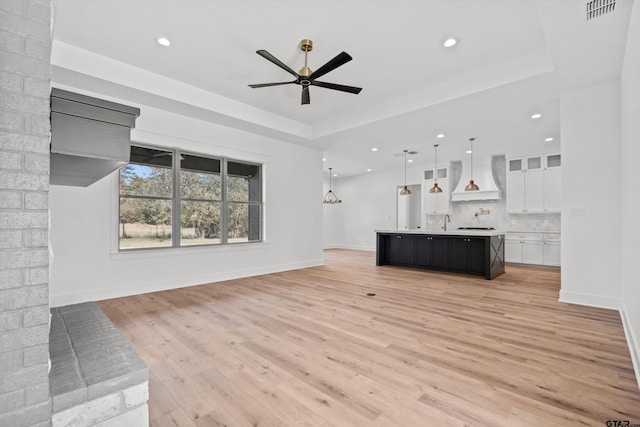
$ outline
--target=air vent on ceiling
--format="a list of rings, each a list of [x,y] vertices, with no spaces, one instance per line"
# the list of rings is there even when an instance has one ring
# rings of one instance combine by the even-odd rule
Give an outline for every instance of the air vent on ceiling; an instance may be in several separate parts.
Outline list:
[[[591,0],[586,2],[586,20],[588,21],[597,18],[614,11],[615,7],[616,0]]]

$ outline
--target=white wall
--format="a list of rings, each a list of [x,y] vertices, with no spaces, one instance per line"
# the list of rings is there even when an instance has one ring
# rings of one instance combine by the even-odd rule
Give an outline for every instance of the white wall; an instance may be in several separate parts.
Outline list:
[[[375,250],[376,242],[375,229],[397,229],[397,186],[404,184],[404,170],[400,169],[395,171],[365,174],[351,177],[333,179],[333,190],[343,201],[341,205],[325,206],[325,228],[324,237],[325,247],[336,247],[366,250]],[[421,184],[423,168],[419,167],[407,168],[407,185]],[[421,197],[419,191],[408,197]]]
[[[54,256],[51,273],[50,292],[52,306],[116,297],[322,264],[322,173],[321,152],[144,106],[132,134],[132,140],[167,147],[177,147],[199,153],[225,156],[264,163],[266,243],[234,245],[223,247],[208,247],[154,250],[124,253],[117,253],[117,172],[86,188],[59,186],[50,186],[51,246]]]
[[[342,212],[343,208],[342,204],[323,204],[323,248],[335,248],[341,246],[337,243],[340,241],[345,229],[345,224],[342,218]],[[342,199],[340,188],[338,184],[338,180],[334,178],[331,185],[332,189],[338,198]],[[326,194],[330,186],[328,177],[323,180],[323,195]]]
[[[620,82],[616,80],[596,85],[564,94],[561,98],[562,180],[562,269],[560,299],[562,301],[611,308],[619,308],[621,295],[620,278],[621,260],[621,238],[620,211],[621,202],[620,179]]]
[[[622,239],[622,315],[638,381],[640,386],[640,278],[637,265],[640,254],[640,223],[638,219],[640,214],[640,200],[637,183],[640,182],[640,169],[638,163],[640,156],[640,5],[638,1],[634,3],[631,17],[621,80],[622,106],[622,127],[621,164],[622,177],[621,188],[622,207],[621,211]]]

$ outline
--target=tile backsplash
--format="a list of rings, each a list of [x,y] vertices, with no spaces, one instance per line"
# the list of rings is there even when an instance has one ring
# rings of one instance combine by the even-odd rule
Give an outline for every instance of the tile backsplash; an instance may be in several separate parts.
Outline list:
[[[506,186],[506,156],[492,156],[492,171],[496,184],[501,191],[500,200],[451,202],[450,207],[451,222],[446,226],[450,230],[460,227],[493,227],[500,230],[509,231],[554,231],[559,232],[561,227],[561,217],[560,213],[538,214],[508,214],[506,210],[505,190]],[[440,230],[443,224],[444,215],[426,215],[424,225],[425,230]],[[455,188],[461,176],[462,165],[459,161],[450,163],[450,176],[451,188]],[[488,210],[488,214],[475,216],[481,209]]]

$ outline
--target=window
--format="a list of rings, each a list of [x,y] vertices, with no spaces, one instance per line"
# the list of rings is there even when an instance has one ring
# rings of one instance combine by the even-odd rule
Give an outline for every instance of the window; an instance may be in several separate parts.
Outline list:
[[[147,247],[161,247],[172,246],[172,197],[173,193],[172,152],[146,148],[132,147],[130,163],[120,169],[120,216],[119,221],[120,227],[120,249]]]
[[[260,241],[261,204],[260,166],[232,161],[227,161],[227,168],[228,219],[227,224],[227,237],[229,242]]]
[[[262,206],[261,165],[222,158],[205,157],[175,150],[166,150],[132,145],[130,163],[120,169],[119,249],[124,250],[131,249],[226,244],[261,241]]]

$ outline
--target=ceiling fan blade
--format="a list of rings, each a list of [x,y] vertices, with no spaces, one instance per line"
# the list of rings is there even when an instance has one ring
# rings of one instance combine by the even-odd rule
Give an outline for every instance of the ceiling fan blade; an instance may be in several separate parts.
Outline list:
[[[302,91],[302,98],[301,105],[311,104],[310,103],[310,98],[309,87],[307,86],[303,86]]]
[[[296,83],[296,81],[291,81],[287,82],[279,82],[271,83],[257,84],[253,84],[247,85],[252,88],[257,88],[273,86],[281,85],[290,84]]]
[[[346,92],[355,94],[359,94],[361,92],[362,88],[351,86],[342,85],[333,83],[329,83],[312,80],[310,83],[313,85],[325,88]]]
[[[298,78],[298,74],[293,70],[281,61],[267,51],[265,50],[259,50],[255,52],[261,56],[278,66],[289,73]]]
[[[352,60],[352,57],[347,53],[343,51],[318,69],[309,76],[309,80],[313,80],[326,74],[344,64]]]

